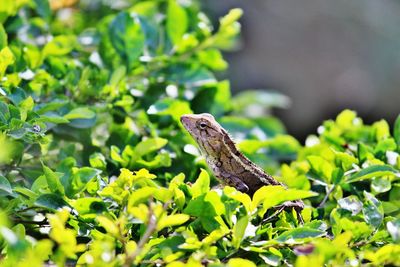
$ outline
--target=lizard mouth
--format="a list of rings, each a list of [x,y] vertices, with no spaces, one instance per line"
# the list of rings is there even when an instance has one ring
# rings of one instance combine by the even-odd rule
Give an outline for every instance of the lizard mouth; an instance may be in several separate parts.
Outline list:
[[[186,115],[182,115],[181,118],[181,123],[185,126],[189,123],[189,119]]]
[[[186,115],[182,115],[180,119],[181,122],[186,129],[189,129],[189,126],[191,121],[190,117]]]

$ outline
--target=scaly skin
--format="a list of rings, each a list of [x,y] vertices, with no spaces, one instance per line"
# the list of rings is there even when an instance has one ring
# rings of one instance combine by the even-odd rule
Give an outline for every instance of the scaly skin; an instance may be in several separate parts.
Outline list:
[[[238,150],[229,135],[214,118],[211,114],[205,113],[199,114],[182,115],[181,120],[182,124],[196,141],[209,166],[217,178],[224,184],[234,187],[238,190],[251,196],[261,187],[265,185],[284,185],[276,180],[270,175],[264,172],[262,169],[252,162],[240,152]],[[293,207],[297,211],[301,210],[304,206],[303,202],[299,200],[297,201],[289,201],[283,204],[284,207]]]

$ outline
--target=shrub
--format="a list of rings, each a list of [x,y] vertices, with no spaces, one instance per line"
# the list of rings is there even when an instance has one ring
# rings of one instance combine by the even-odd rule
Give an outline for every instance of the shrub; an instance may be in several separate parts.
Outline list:
[[[137,1],[124,7],[114,6],[106,1],[83,1],[75,7],[67,7],[72,1],[22,0],[3,0],[0,10],[0,205],[1,266],[41,266],[45,263],[91,265],[95,266],[166,265],[172,266],[191,265],[231,266],[280,265],[294,264],[298,266],[321,265],[400,264],[398,255],[400,251],[399,186],[400,118],[396,121],[392,133],[384,120],[366,126],[354,111],[345,110],[334,120],[325,121],[318,131],[318,135],[310,135],[304,147],[286,132],[281,122],[268,114],[271,107],[284,107],[288,100],[281,95],[250,91],[231,97],[229,81],[219,79],[217,73],[228,68],[220,52],[233,47],[240,31],[241,10],[233,9],[214,27],[195,1]],[[210,177],[194,143],[179,122],[181,114],[210,112],[240,141],[238,145],[245,154],[289,186],[288,190],[272,186],[261,188],[252,198],[229,187],[215,188],[215,177]],[[286,211],[271,219],[266,219],[273,211],[273,207],[287,200],[304,198],[307,206],[302,213],[306,223],[300,225],[292,211]],[[252,112],[255,105],[265,112],[255,117]]]

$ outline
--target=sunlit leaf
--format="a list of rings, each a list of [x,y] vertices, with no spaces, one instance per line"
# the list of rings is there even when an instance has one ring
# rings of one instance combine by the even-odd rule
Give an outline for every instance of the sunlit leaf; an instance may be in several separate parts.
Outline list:
[[[192,186],[191,189],[192,193],[192,197],[195,198],[203,194],[206,194],[210,189],[210,180],[209,175],[207,171],[203,169],[202,168],[199,176],[196,181]]]
[[[168,215],[163,217],[159,220],[157,225],[157,229],[160,230],[166,227],[168,227],[180,225],[184,223],[189,220],[190,216],[185,214],[176,214],[172,215]]]
[[[169,37],[174,44],[179,44],[179,43],[187,29],[188,25],[188,20],[186,12],[184,8],[180,6],[178,2],[175,0],[169,0],[168,2],[167,15],[167,32]]]
[[[45,57],[48,56],[60,56],[65,55],[69,53],[75,48],[77,44],[76,37],[71,35],[61,35],[55,37],[49,42],[44,47],[42,52]]]
[[[82,108],[77,108],[72,110],[63,117],[68,120],[79,119],[90,119],[95,117],[96,115],[95,113],[88,108],[86,107],[80,107]]]
[[[391,166],[389,165],[374,165],[365,168],[358,172],[350,176],[347,180],[347,182],[355,182],[363,180],[372,178],[373,177],[379,177],[387,175],[392,175],[400,173]]]
[[[319,194],[311,191],[292,189],[286,189],[281,186],[264,186],[258,190],[260,195],[264,195],[263,202],[263,208],[260,212],[261,217],[266,211],[268,209],[279,204],[281,204],[287,201],[291,201],[306,198],[313,197]],[[257,200],[257,202],[259,201],[261,200]]]
[[[234,226],[233,229],[233,243],[236,249],[238,249],[244,236],[248,223],[249,225],[249,220],[248,216],[243,216],[245,217],[240,218]]]
[[[332,164],[328,161],[322,157],[318,156],[308,156],[307,159],[309,162],[311,166],[312,170],[316,172],[316,174],[321,175],[325,180],[329,182],[331,179],[334,168]]]
[[[3,25],[0,22],[0,50],[1,50],[5,47],[6,47],[8,42],[7,41],[8,37],[7,34],[4,29]]]
[[[232,267],[256,267],[256,266],[252,261],[240,258],[231,258],[228,262],[227,266]]]
[[[12,52],[8,47],[5,47],[0,50],[0,77],[4,77],[3,76],[6,70],[9,65],[14,63],[15,58]]]

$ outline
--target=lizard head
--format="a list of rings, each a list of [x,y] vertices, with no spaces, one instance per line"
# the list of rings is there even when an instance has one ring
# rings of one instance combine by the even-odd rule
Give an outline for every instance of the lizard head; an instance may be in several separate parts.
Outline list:
[[[209,154],[213,151],[217,151],[223,142],[224,134],[224,130],[214,118],[211,114],[205,113],[200,114],[190,114],[181,116],[181,121],[183,125],[186,129],[197,142],[201,149],[203,153]]]

